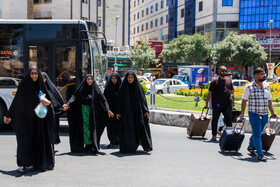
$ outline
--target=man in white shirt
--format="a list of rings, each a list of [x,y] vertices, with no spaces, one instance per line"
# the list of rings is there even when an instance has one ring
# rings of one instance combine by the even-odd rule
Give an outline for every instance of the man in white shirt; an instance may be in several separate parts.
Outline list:
[[[266,162],[268,158],[265,158],[263,154],[261,138],[261,134],[264,128],[268,121],[268,109],[269,109],[273,117],[277,117],[277,115],[274,111],[272,104],[271,98],[270,89],[268,84],[264,82],[266,75],[264,68],[259,67],[254,70],[255,81],[247,85],[244,90],[242,98],[241,111],[240,119],[243,119],[247,101],[249,101],[248,107],[249,121],[251,125],[252,129],[252,134],[249,145],[247,149],[254,156],[254,148],[256,148],[258,160]]]

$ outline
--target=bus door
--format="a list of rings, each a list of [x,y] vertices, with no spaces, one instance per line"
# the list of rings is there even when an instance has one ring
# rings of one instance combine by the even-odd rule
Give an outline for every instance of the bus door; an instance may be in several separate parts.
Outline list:
[[[51,67],[50,65],[52,49],[51,50],[51,45],[47,44],[43,44],[29,43],[28,46],[28,67],[31,66],[36,66],[38,67],[40,71],[45,72],[49,75],[51,71]]]
[[[77,55],[77,46],[74,44],[61,44],[59,45],[54,45],[54,59],[55,79],[54,83],[57,87],[57,88],[63,97],[65,102],[67,102],[76,90],[76,78],[78,77],[76,69]]]

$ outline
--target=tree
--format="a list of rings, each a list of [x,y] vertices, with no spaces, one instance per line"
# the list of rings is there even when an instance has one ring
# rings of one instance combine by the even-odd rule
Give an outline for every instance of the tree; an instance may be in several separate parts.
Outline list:
[[[148,41],[141,40],[140,44],[137,45],[135,50],[132,50],[131,53],[130,58],[133,63],[133,64],[136,69],[140,69],[143,68],[145,69],[150,66],[150,63],[154,64],[158,62],[160,60],[155,58],[155,51],[154,49],[150,47],[150,45]]]
[[[267,55],[262,46],[258,43],[254,37],[256,36],[254,35],[248,35],[246,34],[238,35],[235,33],[230,33],[222,42],[216,45],[213,49],[211,53],[211,56],[215,65],[224,65],[230,63],[235,64],[235,65],[240,67],[251,66],[257,66],[261,64],[267,59]]]
[[[168,45],[168,49],[163,51],[162,52],[160,57],[165,59],[166,62],[170,62],[183,63],[185,62],[189,64],[199,64],[205,59],[203,58],[209,57],[211,49],[208,44],[208,40],[203,36],[200,34],[196,34],[192,35],[181,35],[177,38],[173,39]]]

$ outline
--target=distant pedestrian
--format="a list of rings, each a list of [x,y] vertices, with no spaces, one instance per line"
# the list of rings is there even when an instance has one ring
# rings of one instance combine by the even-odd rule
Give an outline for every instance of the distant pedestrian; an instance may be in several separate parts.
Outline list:
[[[266,162],[267,158],[263,154],[261,138],[261,134],[264,128],[268,121],[268,109],[269,109],[273,117],[277,117],[277,115],[274,111],[271,99],[270,89],[268,84],[264,82],[266,77],[266,74],[264,69],[258,66],[254,71],[255,81],[245,86],[244,92],[243,92],[241,108],[241,113],[240,118],[243,119],[246,106],[248,100],[249,102],[248,107],[249,121],[251,125],[252,129],[252,135],[250,139],[249,145],[247,149],[254,156],[254,147],[257,152],[257,160]]]
[[[212,125],[211,123],[212,129],[212,141],[216,141],[217,129],[217,125],[221,112],[224,116],[224,122],[226,126],[232,126],[232,99],[231,95],[233,94],[234,90],[232,82],[228,77],[226,77],[227,72],[227,68],[224,66],[220,66],[219,71],[219,76],[214,78],[211,82],[209,88],[208,94],[206,99],[205,108],[208,108],[208,103],[211,98],[212,102],[212,108],[213,112],[212,116]]]
[[[46,89],[40,72],[38,68],[32,65],[29,69],[27,74],[18,87],[17,92],[9,110],[5,116],[4,121],[6,124],[11,123],[16,135],[17,141],[17,164],[19,167],[16,172],[24,173],[28,167],[32,167],[39,170],[44,171],[53,169],[55,164],[54,157],[53,137],[54,115],[53,108],[51,104],[50,97]],[[34,110],[40,102],[47,107],[48,112],[45,118],[38,118]],[[38,95],[40,90],[46,95],[46,99],[40,101]]]
[[[135,73],[132,71],[128,71],[124,79],[119,92],[119,96],[116,113],[118,121],[119,119],[121,124],[120,135],[120,153],[131,153],[136,152],[137,148],[141,144],[143,148],[146,152],[152,151],[152,142],[150,129],[149,124],[149,110],[147,104],[146,98],[142,88],[137,78]]]
[[[54,108],[55,118],[54,135],[54,140],[53,138],[54,144],[58,144],[62,141],[60,141],[59,132],[59,117],[63,114],[63,110],[62,107],[64,103],[63,99],[61,95],[54,84],[52,82],[47,74],[48,73],[43,72],[41,73],[44,83],[45,83],[47,92],[50,97],[50,99]]]
[[[113,73],[109,79],[105,87],[104,94],[105,98],[106,98],[110,108],[113,113],[115,113],[117,105],[116,107],[118,97],[118,93],[122,82],[120,77],[119,74],[115,73]],[[115,115],[113,118],[108,118],[107,121],[107,135],[110,142],[110,144],[106,147],[109,148],[113,148],[119,145],[119,132],[120,126],[119,119],[118,121]]]
[[[70,144],[71,152],[86,152],[92,154],[97,154],[99,149],[99,138],[102,133],[100,129],[105,128],[103,115],[108,115],[109,117],[113,117],[113,113],[109,109],[108,103],[103,95],[100,90],[97,84],[94,80],[92,75],[87,75],[84,79],[79,87],[74,94],[70,99],[67,104],[62,105],[64,111],[68,110],[67,114],[69,126],[69,132]]]

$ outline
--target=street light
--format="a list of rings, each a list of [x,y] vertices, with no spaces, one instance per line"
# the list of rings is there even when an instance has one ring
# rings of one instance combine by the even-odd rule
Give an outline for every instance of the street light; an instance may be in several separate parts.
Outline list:
[[[115,50],[114,48],[115,52],[115,57],[114,72],[118,71],[117,70],[117,60],[116,53],[117,39],[117,21],[119,17],[120,19],[120,15],[118,15],[114,18],[116,19],[115,23],[116,21],[115,35]]]
[[[271,36],[271,31],[273,20],[271,20],[269,21],[270,29],[270,46],[269,50],[270,54],[269,52],[270,60],[270,64],[271,62],[271,49],[272,51],[271,44],[272,41]]]

